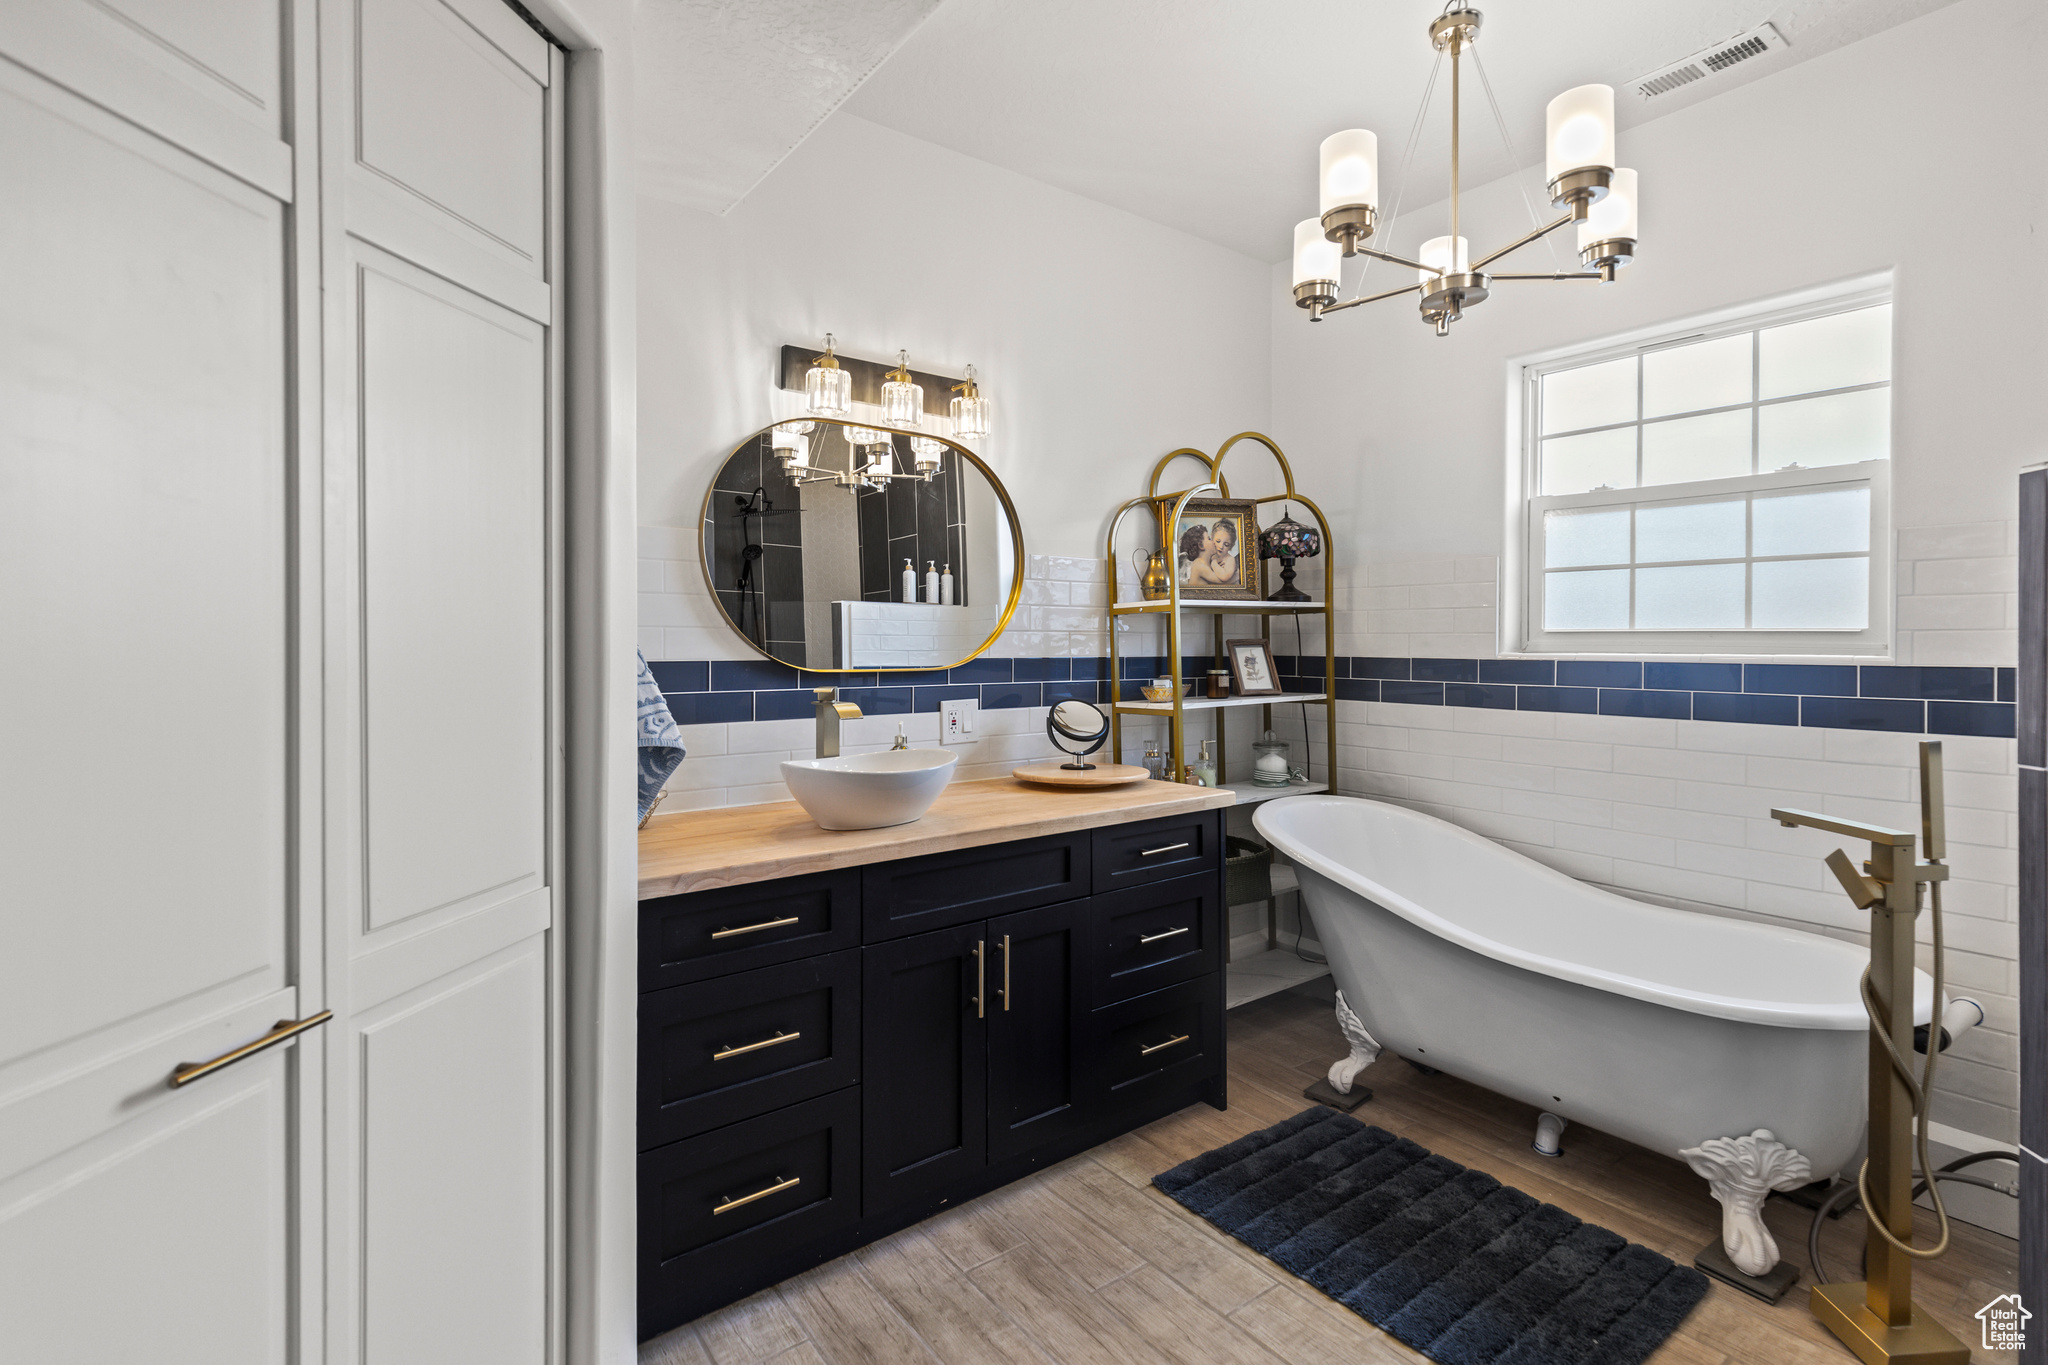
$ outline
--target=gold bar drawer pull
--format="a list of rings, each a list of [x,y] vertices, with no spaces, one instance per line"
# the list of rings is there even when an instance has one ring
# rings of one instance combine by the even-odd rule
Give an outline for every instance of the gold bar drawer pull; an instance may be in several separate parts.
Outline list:
[[[717,1061],[750,1053],[797,1040],[802,1036],[799,1030],[786,1033],[778,1031],[775,1036],[738,1047],[726,1047],[712,1054],[712,1060]]]
[[[721,1214],[795,1187],[800,1184],[800,1177],[790,1177],[779,1180],[764,1188],[749,1194],[737,1197],[728,1197],[713,1207],[714,1216]]]
[[[1139,857],[1150,857],[1165,853],[1186,849],[1190,847],[1190,843],[1186,841],[1157,848],[1141,851]]]
[[[1159,1044],[1141,1047],[1139,1051],[1141,1056],[1149,1055],[1172,1047],[1189,1040],[1190,1035],[1179,1035]]]
[[[770,929],[788,926],[799,922],[799,916],[790,916],[750,925],[734,928],[723,928],[713,931],[710,936],[712,940],[716,940],[743,935]]]
[[[1138,941],[1141,945],[1148,944],[1166,939],[1190,932],[1190,928],[1185,926],[1154,934],[1140,936]]]
[[[170,1088],[179,1088],[252,1055],[292,1039],[328,1021],[332,1016],[332,1010],[324,1010],[303,1020],[280,1020],[270,1032],[251,1042],[205,1062],[177,1064],[168,1080]]]

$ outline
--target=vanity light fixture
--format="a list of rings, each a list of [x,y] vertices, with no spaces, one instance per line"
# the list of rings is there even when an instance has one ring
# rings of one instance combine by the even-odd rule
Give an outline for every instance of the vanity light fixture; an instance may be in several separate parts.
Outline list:
[[[794,420],[776,424],[773,430],[772,445],[776,457],[793,477],[809,468],[809,435],[815,425],[812,421]]]
[[[826,333],[825,353],[815,359],[805,378],[806,412],[812,416],[843,417],[851,413],[851,375],[840,364],[833,351],[834,341],[832,334]]]
[[[900,349],[898,368],[887,373],[882,389],[882,403],[884,419],[896,425],[914,428],[920,426],[923,414],[923,389],[914,380],[907,368],[907,353]]]
[[[1637,238],[1636,172],[1616,167],[1613,89],[1605,85],[1582,85],[1553,98],[1546,110],[1546,171],[1551,202],[1563,215],[1473,262],[1465,239],[1460,233],[1461,59],[1470,54],[1492,105],[1492,92],[1474,46],[1481,26],[1481,13],[1452,0],[1428,28],[1439,63],[1448,52],[1451,68],[1450,232],[1423,245],[1419,261],[1364,245],[1380,227],[1377,137],[1368,130],[1346,130],[1325,139],[1320,148],[1320,216],[1296,226],[1292,291],[1296,302],[1317,322],[1328,312],[1414,293],[1420,296],[1421,317],[1442,337],[1469,306],[1485,300],[1494,282],[1517,280],[1587,280],[1609,283],[1632,261]],[[1581,269],[1489,274],[1485,267],[1569,224],[1577,224]],[[1359,255],[1415,269],[1417,284],[1341,300],[1341,259]],[[1433,67],[1414,126],[1419,133],[1439,69]],[[1519,162],[1503,123],[1500,129],[1512,160]]]
[[[912,436],[910,442],[915,468],[921,474],[937,473],[947,447],[941,440],[925,436]]]
[[[952,388],[959,395],[951,400],[950,413],[956,438],[975,439],[988,436],[991,428],[990,401],[981,395],[973,364],[966,365],[966,378]]]

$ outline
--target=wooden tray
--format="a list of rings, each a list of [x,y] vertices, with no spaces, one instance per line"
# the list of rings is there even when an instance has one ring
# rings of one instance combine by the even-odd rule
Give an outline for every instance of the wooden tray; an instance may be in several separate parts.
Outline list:
[[[1056,763],[1046,762],[1019,767],[1013,770],[1013,776],[1024,781],[1050,786],[1086,788],[1112,787],[1149,779],[1150,773],[1143,766],[1124,764],[1098,764],[1085,771],[1067,769]]]

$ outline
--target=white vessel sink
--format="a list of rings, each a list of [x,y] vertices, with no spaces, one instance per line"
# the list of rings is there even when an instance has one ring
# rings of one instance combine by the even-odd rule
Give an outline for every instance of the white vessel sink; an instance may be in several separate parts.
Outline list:
[[[793,796],[824,830],[859,830],[904,824],[920,819],[951,779],[958,755],[931,749],[906,749],[835,758],[783,761],[782,775]]]

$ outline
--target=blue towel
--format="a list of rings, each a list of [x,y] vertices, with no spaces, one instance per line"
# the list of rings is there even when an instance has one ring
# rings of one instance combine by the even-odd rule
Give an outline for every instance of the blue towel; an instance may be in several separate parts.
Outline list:
[[[644,654],[638,653],[637,720],[639,755],[638,816],[644,820],[664,785],[685,756],[679,732]]]

